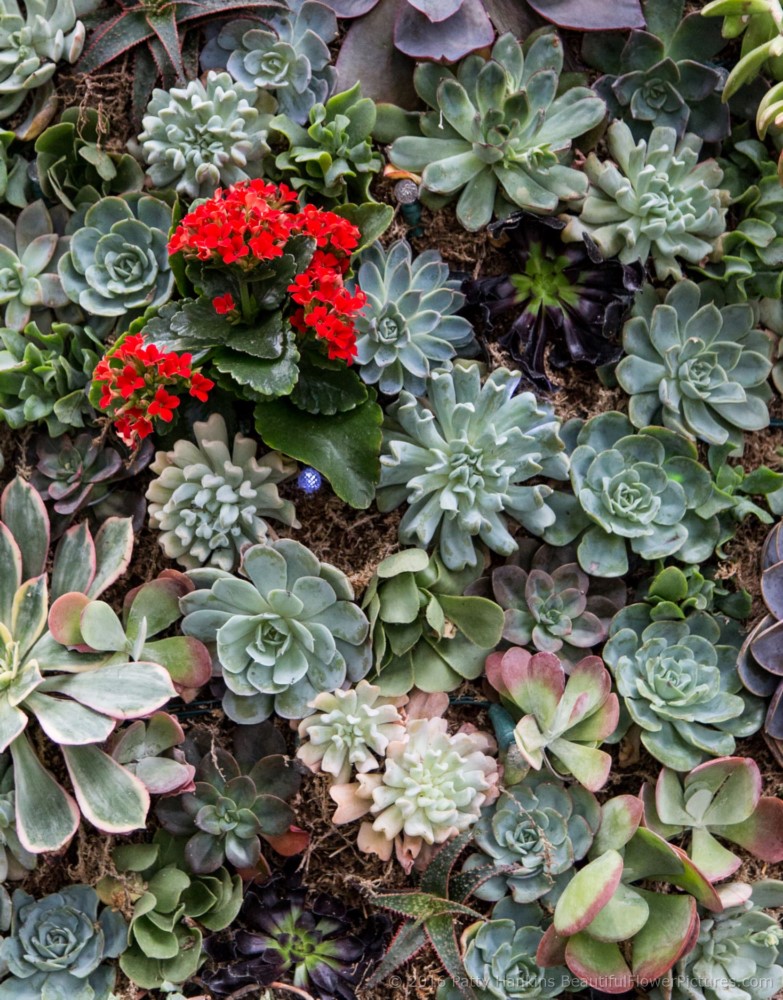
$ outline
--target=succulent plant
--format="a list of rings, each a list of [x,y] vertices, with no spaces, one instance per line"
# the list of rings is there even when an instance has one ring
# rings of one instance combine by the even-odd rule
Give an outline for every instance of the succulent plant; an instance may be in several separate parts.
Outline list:
[[[515,722],[513,736],[521,761],[528,767],[539,772],[546,763],[548,769],[558,775],[571,775],[588,790],[597,791],[606,783],[611,765],[611,756],[598,747],[616,731],[619,718],[618,696],[611,692],[611,677],[598,656],[589,656],[574,665],[568,676],[556,655],[546,652],[531,654],[525,650],[514,647],[504,652],[493,653],[487,658],[486,668],[488,683],[499,693],[502,705]]]
[[[744,431],[758,431],[769,425],[768,401],[772,393],[767,381],[771,368],[772,339],[755,325],[753,307],[746,303],[718,308],[713,302],[703,301],[699,286],[688,280],[677,282],[661,299],[652,285],[646,285],[636,298],[633,313],[623,330],[623,344],[626,355],[614,370],[618,383],[630,395],[629,418],[638,429],[659,423],[686,436],[709,444],[742,446]]]
[[[329,773],[337,783],[348,783],[353,767],[360,773],[377,770],[381,766],[379,758],[384,758],[389,743],[404,738],[404,726],[399,709],[408,699],[404,697],[388,698],[382,696],[380,688],[361,680],[354,688],[319,693],[310,706],[316,712],[299,723],[298,732],[301,743],[296,755],[311,771]]]
[[[563,45],[552,32],[537,36],[523,48],[509,32],[497,40],[488,59],[475,54],[465,58],[455,72],[437,63],[421,63],[414,74],[415,90],[430,109],[420,116],[420,135],[405,135],[395,141],[388,156],[395,167],[422,174],[423,201],[441,204],[459,195],[456,208],[457,219],[467,230],[477,231],[491,221],[493,214],[502,219],[517,207],[541,213],[553,213],[561,202],[579,201],[587,192],[586,176],[565,163],[573,140],[598,125],[606,113],[603,101],[585,87],[570,87],[560,98],[555,96],[563,61]]]
[[[196,767],[188,763],[182,750],[176,748],[185,741],[184,731],[175,717],[164,712],[156,712],[147,721],[139,719],[114,734],[110,744],[111,757],[142,781],[150,794],[163,795],[174,795],[193,791]]]
[[[543,911],[534,904],[522,905],[509,898],[499,901],[493,908],[489,918],[469,925],[460,937],[461,957],[467,979],[471,983],[476,1000],[549,1000],[572,987],[572,978],[565,966],[543,969],[536,964],[535,956],[543,936]],[[445,981],[438,989],[435,1000],[458,1000],[465,995],[452,981]]]
[[[58,263],[67,249],[68,240],[56,232],[53,221],[43,202],[39,200],[23,209],[14,224],[4,215],[0,217],[0,304],[3,308],[3,326],[19,332],[43,311],[67,306],[68,300],[57,272]]]
[[[478,563],[477,540],[506,557],[516,549],[516,543],[507,530],[506,513],[533,534],[540,534],[555,518],[548,504],[551,488],[543,485],[521,486],[534,475],[563,480],[568,467],[554,412],[547,403],[539,403],[530,391],[513,395],[521,379],[520,373],[496,368],[482,384],[478,366],[457,364],[452,368],[433,371],[426,400],[419,400],[404,390],[396,403],[389,407],[377,500],[379,510],[388,511],[407,501],[408,507],[399,525],[400,542],[428,547],[436,537],[439,553],[447,569],[459,570]]]
[[[738,673],[744,687],[754,695],[769,700],[764,722],[764,732],[777,758],[783,762],[783,656],[781,656],[780,635],[783,630],[783,536],[780,531],[782,522],[778,522],[768,535],[761,552],[761,592],[768,614],[751,630],[742,646],[737,664]]]
[[[249,578],[243,581],[219,569],[192,569],[189,574],[197,589],[182,599],[184,633],[216,645],[217,659],[227,689],[222,705],[230,719],[245,724],[262,721],[274,711],[283,718],[300,719],[312,713],[309,704],[319,692],[336,690],[346,682],[356,683],[370,668],[369,626],[365,615],[353,602],[354,594],[346,576],[330,564],[322,563],[304,546],[292,540],[284,539],[248,548],[243,555],[242,572]]]
[[[725,149],[719,163],[724,172],[723,185],[731,195],[731,208],[736,220],[735,225],[721,236],[710,259],[699,269],[712,280],[719,283],[730,301],[763,298],[779,299],[783,288],[783,269],[779,266],[783,253],[783,189],[779,181],[776,161],[772,159],[763,143],[742,135],[735,129],[736,139],[731,148]]]
[[[9,754],[4,753],[0,755],[0,881],[4,882],[20,880],[36,867],[37,857],[22,845],[16,830],[16,820],[13,763]]]
[[[772,1000],[783,988],[783,931],[774,915],[764,912],[764,908],[780,907],[783,903],[783,882],[763,879],[753,884],[751,898],[739,905],[726,908],[722,913],[712,913],[702,916],[698,937],[692,949],[682,957],[673,970],[669,991],[658,987],[650,991],[651,1000],[711,1000]]]
[[[283,114],[275,116],[270,123],[270,130],[281,135],[288,141],[289,148],[275,156],[275,168],[280,175],[299,195],[301,200],[327,206],[351,203],[362,204],[372,200],[369,191],[370,181],[383,165],[382,159],[373,149],[371,135],[376,119],[376,110],[372,99],[362,98],[359,83],[350,89],[334,95],[324,102],[316,104],[310,109],[308,119],[304,126]]]
[[[77,591],[85,602],[98,596],[128,568],[133,541],[130,519],[109,518],[94,538],[84,522],[65,533],[55,552],[50,579],[46,572],[50,531],[44,503],[33,486],[16,477],[0,497],[3,595],[0,605],[0,659],[3,673],[0,688],[1,751],[10,748],[14,769],[17,834],[25,849],[35,853],[59,849],[73,836],[82,815],[105,832],[126,832],[143,827],[150,799],[144,786],[98,747],[111,735],[119,719],[143,718],[162,706],[175,694],[168,671],[153,662],[107,662],[107,657],[68,649],[58,643],[47,629],[48,602]],[[27,731],[32,719],[44,730],[47,756],[59,745],[76,797],[76,802],[43,765]],[[24,616],[16,611],[24,605]]]
[[[684,853],[650,831],[639,827],[642,812],[640,800],[628,795],[612,798],[602,806],[601,825],[590,852],[591,861],[579,870],[565,887],[555,907],[552,925],[547,928],[536,952],[536,963],[545,969],[565,964],[577,978],[597,990],[614,994],[645,986],[664,976],[693,945],[700,929],[697,902],[717,913],[724,907],[718,893]],[[683,889],[683,894],[662,890],[661,882]]]
[[[670,619],[683,619],[693,610],[712,612],[716,610],[721,613],[740,620],[748,618],[751,610],[751,596],[746,590],[732,592],[723,586],[723,582],[715,579],[695,566],[680,567],[661,564],[656,573],[642,583],[637,594],[637,598],[649,604],[651,620]]]
[[[66,295],[87,313],[99,316],[124,316],[127,312],[160,305],[168,299],[174,284],[167,247],[168,234],[172,219],[172,210],[164,201],[146,194],[133,192],[120,197],[106,197],[89,206],[81,219],[82,225],[72,234],[69,252],[59,262],[59,273]]]
[[[156,188],[171,188],[190,199],[210,197],[218,187],[261,176],[263,161],[269,150],[266,140],[274,102],[266,95],[259,95],[254,88],[233,81],[229,74],[210,71],[203,83],[198,79],[189,81],[185,87],[154,91],[142,122],[143,130],[138,139],[149,176]]]
[[[297,875],[282,871],[264,882],[251,884],[246,892],[238,920],[242,927],[226,938],[208,937],[204,946],[213,964],[200,977],[213,995],[228,996],[247,986],[261,987],[275,981],[291,979],[296,985],[318,1000],[345,1000],[354,996],[357,988],[382,951],[389,931],[389,920],[377,914],[367,918],[359,908],[348,909],[338,898],[322,893],[310,894]]]
[[[85,27],[77,18],[73,0],[25,0],[23,9],[16,0],[2,0],[0,7],[0,50],[2,61],[0,73],[0,119],[8,118],[16,112],[30,93],[49,83],[60,61],[75,62],[81,52],[85,37]]]
[[[623,264],[651,259],[659,281],[682,278],[681,259],[694,265],[714,251],[726,227],[725,218],[729,194],[720,188],[723,172],[715,160],[698,161],[703,139],[689,132],[678,142],[675,129],[662,126],[653,128],[649,140],[636,143],[627,124],[618,120],[610,126],[607,135],[608,149],[615,162],[601,162],[593,152],[589,155],[584,168],[590,185],[579,215],[571,218],[563,233],[566,242],[582,240],[587,234],[605,257],[617,256]]]
[[[496,748],[492,738],[470,726],[450,736],[446,719],[438,716],[427,718],[407,718],[404,736],[387,747],[382,772],[358,773],[353,784],[332,785],[330,795],[338,805],[332,820],[337,825],[355,820],[370,813],[372,817],[360,825],[358,848],[388,861],[393,849],[400,864],[408,873],[417,861],[420,866],[429,860],[431,845],[443,844],[474,825],[479,818],[483,806],[491,803],[499,793],[499,773],[496,759],[488,754]]]
[[[532,771],[522,781],[507,788],[493,804],[485,809],[473,832],[473,841],[479,852],[470,855],[464,866],[465,872],[480,869],[485,876],[487,867],[504,868],[504,872],[481,883],[473,892],[478,899],[497,901],[510,892],[515,903],[524,904],[539,900],[552,907],[568,881],[574,864],[585,857],[600,823],[601,811],[595,796],[578,784],[566,785],[548,773]]]
[[[71,427],[83,427],[93,414],[86,391],[104,346],[90,328],[56,323],[48,334],[32,322],[21,332],[8,329],[0,330],[0,419],[13,429],[22,428],[29,424],[45,423],[49,436],[58,437]]]
[[[197,422],[192,426],[196,443],[180,439],[169,452],[158,451],[150,469],[158,475],[147,490],[150,524],[160,532],[159,541],[166,555],[188,568],[206,565],[229,571],[237,566],[243,549],[266,538],[269,529],[266,518],[273,518],[287,525],[299,527],[293,503],[280,497],[276,486],[295,473],[297,466],[275,451],[257,457],[257,443],[252,439],[237,433],[230,449],[225,421],[219,414],[213,414],[204,422]]]
[[[189,869],[198,874],[209,874],[216,871],[226,859],[239,870],[269,870],[262,858],[260,838],[272,844],[278,852],[286,855],[297,853],[306,847],[307,839],[295,833],[289,835],[295,814],[288,803],[296,794],[301,782],[301,770],[285,757],[285,741],[270,723],[262,723],[239,733],[235,739],[235,756],[225,749],[210,745],[197,764],[195,789],[179,796],[161,799],[155,811],[164,829],[177,836],[188,836],[184,857]]]
[[[477,349],[472,327],[468,320],[455,314],[463,305],[466,297],[459,291],[460,281],[449,278],[449,270],[437,250],[427,250],[413,259],[410,245],[404,240],[398,240],[386,250],[377,242],[362,253],[356,276],[347,286],[353,291],[360,289],[368,298],[356,321],[358,362],[361,376],[367,384],[377,384],[381,392],[396,396],[403,388],[415,396],[425,394],[431,368],[452,360],[458,354],[463,357],[473,356]]]
[[[30,164],[20,153],[11,154],[10,148],[15,138],[15,133],[11,131],[0,130],[0,200],[19,208],[23,208],[29,203],[32,187],[28,172]]]
[[[710,62],[726,44],[716,23],[703,21],[698,10],[683,16],[684,0],[645,0],[643,5],[647,30],[634,30],[628,35],[597,33],[584,35],[582,55],[590,65],[604,73],[594,84],[594,89],[605,100],[611,118],[624,120],[629,126],[635,139],[648,139],[654,125],[674,128],[680,139],[687,130],[701,137],[706,142],[720,142],[730,133],[729,107],[720,100],[726,73]]]
[[[120,956],[127,944],[127,928],[123,915],[108,907],[99,908],[100,901],[94,889],[86,885],[71,885],[38,900],[20,889],[14,891],[10,935],[0,944],[0,961],[6,976],[0,984],[0,999],[29,1000],[34,998],[79,996],[96,1000],[109,1000],[117,972],[106,960]]]
[[[462,286],[469,304],[479,309],[489,334],[493,334],[496,321],[505,319],[509,312],[517,315],[497,339],[537,388],[548,392],[555,388],[546,372],[545,361],[557,370],[574,363],[603,365],[618,359],[622,353],[618,337],[624,317],[631,306],[633,293],[641,287],[643,271],[640,263],[623,264],[617,259],[604,260],[590,241],[564,245],[561,236],[566,221],[558,218],[542,217],[529,212],[516,212],[507,219],[491,224],[487,231],[491,239],[508,258],[515,271],[465,281]]]
[[[624,609],[614,619],[603,653],[631,719],[641,728],[641,741],[649,752],[666,766],[678,771],[688,771],[711,757],[732,755],[735,748],[735,737],[750,736],[760,728],[763,718],[763,703],[752,695],[744,693],[736,669],[739,641],[738,630],[702,611],[691,612],[684,620],[651,621],[647,605],[635,604]]]
[[[702,873],[713,883],[733,875],[742,863],[740,858],[722,845],[717,838],[736,844],[763,861],[777,865],[783,858],[783,800],[762,795],[762,777],[756,762],[747,757],[727,757],[709,761],[696,767],[681,779],[675,771],[663,768],[655,785],[646,782],[640,795],[644,803],[644,824],[667,841],[688,832],[689,838],[688,854]]]
[[[89,107],[70,107],[63,112],[58,123],[47,128],[35,142],[37,179],[44,197],[49,200],[57,200],[73,213],[85,202],[94,202],[105,196],[141,191],[144,180],[144,172],[133,156],[128,153],[121,154],[108,151],[101,143],[107,129],[99,111]]]
[[[45,501],[50,503],[53,514],[52,533],[54,538],[59,537],[80,513],[89,512],[99,522],[112,515],[132,516],[135,531],[141,528],[146,508],[143,499],[135,493],[115,489],[116,485],[139,474],[151,461],[154,450],[151,441],[147,440],[128,459],[124,459],[116,449],[100,442],[94,435],[86,432],[73,439],[67,434],[53,441],[49,436],[39,435],[35,443],[37,462],[30,479]]]
[[[149,842],[116,846],[111,856],[121,878],[105,877],[98,882],[97,891],[104,902],[125,908],[132,903],[128,946],[120,958],[120,967],[133,983],[145,989],[161,988],[165,982],[179,984],[192,978],[204,960],[202,927],[212,931],[222,930],[235,919],[242,903],[242,881],[239,875],[230,875],[224,867],[210,875],[192,875],[187,872],[184,853],[184,841],[158,829]]]
[[[483,596],[464,596],[466,585],[473,581],[479,571],[478,567],[457,571],[448,570],[438,555],[429,556],[423,549],[405,549],[386,558],[379,565],[365,592],[362,604],[370,619],[375,669],[373,680],[385,694],[401,695],[415,687],[430,693],[454,690],[465,679],[474,680],[481,675],[486,654],[500,642],[503,617],[500,607]]]
[[[558,549],[524,538],[505,565],[493,569],[490,575],[471,583],[466,590],[466,595],[478,595],[493,599],[504,611],[503,641],[516,646],[532,645],[536,650],[555,653],[567,670],[607,637],[610,622],[615,613],[626,604],[626,588],[623,582],[589,577],[578,566],[574,548]]]
[[[547,499],[557,518],[544,530],[544,540],[554,545],[567,545],[580,538],[577,550],[579,564],[585,572],[599,576],[620,577],[628,571],[628,545],[632,552],[649,561],[673,556],[684,562],[698,564],[710,558],[719,540],[720,528],[715,512],[706,506],[713,498],[713,483],[709,472],[700,465],[695,445],[675,432],[659,427],[649,427],[636,434],[626,415],[610,410],[583,422],[570,422],[566,436],[577,443],[569,459],[573,495],[557,492]]]
[[[167,670],[176,691],[184,701],[190,701],[211,676],[212,666],[209,650],[201,642],[188,636],[155,637],[170,629],[181,618],[179,600],[195,588],[185,575],[174,570],[164,570],[159,576],[127,592],[124,599],[121,619],[108,603],[91,599],[80,591],[61,594],[52,604],[48,622],[50,631],[55,640],[82,653],[104,653],[103,662],[113,664],[145,662],[157,664]]]
[[[762,465],[748,472],[741,463],[729,464],[729,458],[737,453],[732,445],[728,443],[721,446],[709,446],[707,453],[707,464],[713,478],[713,496],[700,511],[701,515],[717,513],[720,528],[719,539],[715,551],[722,558],[726,558],[725,543],[733,537],[739,524],[753,514],[762,524],[772,524],[774,519],[768,510],[777,511],[780,507],[780,492],[783,487],[783,474]],[[753,497],[761,497],[764,501],[764,507],[754,502]]]
[[[306,123],[311,108],[316,104],[324,104],[334,89],[336,78],[328,46],[338,34],[337,19],[329,6],[312,0],[290,0],[284,7],[267,8],[263,22],[241,19],[227,23],[200,55],[203,68],[226,67],[234,79],[245,86],[271,92],[276,98],[280,112],[300,125]]]

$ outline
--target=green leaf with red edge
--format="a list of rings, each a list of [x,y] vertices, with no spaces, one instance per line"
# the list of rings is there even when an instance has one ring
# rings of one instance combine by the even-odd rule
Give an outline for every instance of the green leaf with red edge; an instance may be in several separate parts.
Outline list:
[[[558,935],[551,923],[546,929],[537,949],[535,959],[537,964],[543,968],[561,966],[565,964],[566,958],[566,949],[569,938]]]
[[[68,529],[59,541],[55,554],[50,586],[50,600],[54,601],[65,594],[75,591],[86,594],[94,577],[97,565],[95,544],[86,520]]]
[[[554,928],[560,936],[570,936],[578,933],[587,927],[614,895],[623,873],[623,858],[617,851],[609,850],[577,872],[566,886],[557,903],[554,914]]]
[[[565,951],[566,964],[572,973],[602,992],[611,994],[624,993],[632,989],[633,985],[632,974],[617,944],[595,940],[586,933],[580,933],[568,939]]]
[[[176,16],[176,8],[172,5],[168,5],[161,13],[147,12],[146,17],[147,23],[152,29],[163,47],[179,81],[184,81],[185,73],[181,53],[182,40],[179,34]]]
[[[739,845],[765,862],[776,864],[783,861],[783,801],[770,797],[761,797],[753,814],[745,821],[736,824],[710,827],[713,833]]]
[[[641,981],[649,983],[664,975],[689,948],[694,929],[698,927],[699,921],[695,899],[687,895],[662,894],[637,890],[648,904],[650,916],[646,924],[633,939],[632,964],[634,976]]]
[[[458,944],[453,920],[450,914],[445,913],[427,920],[425,924],[425,931],[440,961],[462,996],[469,1000],[475,1000],[476,995],[465,973]]]
[[[600,827],[594,839],[590,852],[590,857],[598,857],[609,849],[620,850],[626,845],[638,828],[643,815],[643,805],[641,800],[631,795],[619,795],[610,799],[602,806]]]
[[[45,571],[50,539],[49,517],[43,500],[36,489],[17,475],[4,490],[0,502],[0,517],[11,532],[22,555],[22,581],[41,575]]]
[[[410,960],[428,945],[428,940],[421,922],[409,922],[403,924],[393,939],[384,956],[367,982],[369,988],[379,985],[383,980],[401,966]]]

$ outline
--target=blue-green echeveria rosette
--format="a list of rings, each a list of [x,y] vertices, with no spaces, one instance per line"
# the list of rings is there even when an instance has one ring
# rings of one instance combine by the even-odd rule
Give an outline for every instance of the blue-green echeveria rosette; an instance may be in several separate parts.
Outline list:
[[[242,566],[244,580],[218,569],[199,569],[188,572],[197,589],[182,600],[183,632],[216,646],[217,662],[227,689],[223,699],[223,708],[233,721],[247,724],[262,721],[275,712],[284,718],[301,719],[312,713],[310,704],[321,691],[333,691],[347,682],[355,683],[367,673],[371,664],[368,619],[354,602],[354,594],[346,576],[330,564],[321,563],[304,545],[287,538],[266,544],[254,545],[245,551]]]
[[[205,81],[191,80],[183,87],[169,90],[155,89],[142,122],[143,130],[138,138],[143,158],[148,165],[147,172],[154,186],[161,189],[172,187],[180,194],[192,199],[210,197],[219,187],[262,176],[264,157],[270,152],[267,143],[268,125],[275,108],[274,99],[232,79],[229,74],[209,71]]]
[[[65,293],[86,312],[100,316],[122,316],[129,312],[163,304],[169,297],[175,281],[169,263],[167,243],[172,220],[172,209],[166,202],[148,195],[135,192],[121,197],[107,197],[88,207],[83,216],[77,215],[71,226],[82,224],[72,235],[69,251],[59,262],[59,273]]]
[[[115,969],[104,961],[120,955],[127,945],[127,928],[121,913],[106,907],[99,911],[99,900],[94,888],[84,885],[73,885],[38,900],[19,889],[14,892],[11,932],[0,947],[0,962],[9,975],[0,985],[0,1000],[108,1000],[116,978]]]
[[[688,280],[677,282],[663,298],[648,284],[636,298],[632,318],[624,325],[623,344],[626,355],[616,367],[616,377],[622,388],[631,395],[628,412],[632,423],[639,428],[658,423],[687,436],[714,445],[742,445],[743,431],[758,431],[769,425],[768,401],[772,393],[767,381],[771,368],[772,339],[755,325],[753,308],[748,302],[720,307],[702,296],[701,287]]]
[[[651,621],[650,608],[642,603],[626,607],[614,618],[603,654],[632,721],[641,728],[641,742],[657,760],[676,771],[689,771],[709,758],[733,755],[736,737],[747,737],[758,731],[764,719],[764,701],[744,691],[735,667],[741,640],[737,624],[702,611],[693,612],[684,619]]]
[[[272,92],[276,97],[280,112],[299,124],[305,124],[312,106],[324,103],[334,89],[336,76],[328,46],[337,36],[338,28],[335,14],[327,5],[311,0],[290,0],[284,9],[269,8],[263,22],[241,19],[227,23],[215,39],[208,44],[200,57],[204,68],[225,67],[234,79],[246,86]]]
[[[69,304],[58,274],[58,265],[68,248],[68,239],[62,235],[65,222],[61,209],[50,214],[42,200],[37,200],[22,210],[14,223],[4,215],[0,216],[0,307],[3,317],[2,326],[19,332],[31,321],[46,315],[45,310],[61,309]]]
[[[544,932],[545,916],[542,908],[533,903],[522,905],[507,897],[494,905],[488,920],[478,921],[466,928],[460,939],[460,947],[466,978],[470,983],[478,1000],[549,1000],[569,989],[579,988],[566,967],[560,966],[541,968],[536,961],[536,954]],[[437,1000],[460,1000],[464,993],[450,980],[445,980],[438,989]]]
[[[553,489],[543,484],[521,485],[536,476],[564,480],[569,465],[559,433],[560,426],[549,403],[539,403],[530,391],[514,395],[522,376],[499,367],[482,383],[478,365],[458,363],[432,372],[427,399],[419,399],[404,391],[387,412],[377,503],[382,512],[408,503],[399,528],[400,542],[428,548],[436,537],[441,558],[449,569],[458,570],[478,563],[477,541],[502,555],[510,555],[518,546],[508,530],[506,515],[521,523],[530,533],[539,535],[554,522],[554,513],[548,502]]]
[[[573,494],[558,492],[547,500],[557,518],[543,534],[549,544],[566,545],[578,538],[577,557],[584,571],[597,576],[620,577],[629,571],[628,549],[643,559],[655,560],[673,556],[686,563],[700,564],[711,556],[720,536],[717,516],[699,513],[712,497],[714,487],[709,473],[699,462],[695,445],[677,433],[661,427],[647,427],[637,434],[626,415],[612,411],[595,416],[586,422],[570,421],[563,430],[572,446],[570,471]]]
[[[546,899],[547,905],[554,906],[574,864],[586,856],[600,823],[600,808],[594,795],[579,784],[566,785],[545,771],[531,771],[521,782],[508,787],[492,805],[485,808],[474,830],[474,844],[479,850],[467,859],[463,870],[485,869],[489,865],[497,867],[514,866],[514,870],[508,870],[483,882],[474,892],[477,898],[496,901],[509,893],[517,904]]]
[[[424,395],[431,368],[452,360],[458,354],[463,357],[473,357],[477,349],[472,327],[468,320],[455,314],[464,305],[465,297],[459,290],[460,280],[449,278],[449,270],[437,250],[427,250],[413,259],[411,247],[405,240],[398,240],[386,250],[377,242],[362,253],[356,277],[346,282],[352,293],[359,289],[366,295],[366,304],[356,317],[357,351],[356,359],[362,379],[369,384],[377,384],[381,392],[396,396],[403,388],[414,395]]]
[[[548,32],[537,36],[523,47],[509,32],[495,42],[489,59],[473,53],[454,70],[432,62],[419,63],[413,79],[417,92],[430,109],[419,118],[420,135],[404,135],[393,143],[389,156],[394,166],[421,174],[424,200],[437,207],[458,196],[455,215],[462,226],[471,231],[479,230],[495,217],[505,218],[517,207],[544,214],[555,212],[560,203],[578,201],[588,192],[585,175],[568,164],[572,142],[599,124],[605,116],[605,103],[586,87],[573,86],[557,97],[564,50],[556,33]]]
[[[564,241],[579,241],[588,235],[605,257],[618,256],[622,263],[645,262],[651,257],[657,279],[682,278],[681,260],[696,265],[714,251],[725,228],[729,192],[721,188],[723,173],[715,159],[699,160],[703,140],[689,132],[678,142],[675,129],[662,126],[654,128],[648,140],[636,143],[628,126],[617,120],[607,130],[607,144],[612,160],[600,160],[594,152],[588,156],[584,169],[589,182],[589,190],[578,215],[570,218],[563,235]]]

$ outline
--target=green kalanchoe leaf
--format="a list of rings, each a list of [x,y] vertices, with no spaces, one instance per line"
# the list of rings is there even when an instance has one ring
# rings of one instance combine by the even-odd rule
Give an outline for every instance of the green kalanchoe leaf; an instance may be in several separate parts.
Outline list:
[[[154,91],[142,122],[143,130],[138,139],[149,176],[156,188],[173,188],[180,194],[192,199],[212,196],[217,188],[262,176],[263,161],[269,150],[267,143],[268,127],[275,104],[270,95],[232,80],[229,74],[209,71],[205,81],[191,80],[185,87]]]
[[[448,278],[449,270],[437,251],[429,250],[413,259],[411,247],[404,239],[391,244],[387,251],[378,243],[361,253],[355,280],[348,281],[348,287],[354,292],[360,288],[368,300],[356,319],[357,345],[357,361],[362,379],[369,384],[377,384],[381,392],[394,396],[404,389],[414,395],[425,394],[430,369],[457,356],[468,357],[478,352],[473,330],[467,319],[454,315],[464,304],[465,296],[459,291],[460,281]]]
[[[285,115],[278,115],[271,120],[270,129],[286,138],[290,147],[275,158],[275,167],[281,177],[297,191],[302,202],[308,201],[328,207],[334,204],[363,203],[372,201],[369,191],[370,182],[383,165],[380,157],[373,150],[371,135],[376,119],[375,105],[371,99],[360,97],[360,86],[358,82],[352,89],[332,96],[323,104],[315,104],[309,111],[309,123],[304,127]]]
[[[760,728],[764,713],[762,700],[743,691],[736,664],[741,638],[737,626],[702,611],[695,611],[682,620],[651,620],[649,606],[637,603],[622,610],[614,619],[603,653],[632,721],[641,728],[641,741],[655,758],[674,770],[687,771],[710,758],[731,755],[735,748],[735,737],[751,736]]]
[[[508,530],[505,514],[522,524],[531,533],[540,534],[555,521],[549,502],[551,487],[543,485],[521,485],[535,476],[564,479],[568,470],[559,424],[549,403],[539,403],[530,391],[514,395],[522,376],[503,368],[495,369],[483,383],[478,365],[458,363],[432,372],[427,399],[418,399],[406,391],[388,408],[377,502],[383,512],[408,503],[399,528],[400,542],[428,547],[437,538],[438,552],[447,569],[458,570],[479,564],[478,540],[502,555],[510,555],[518,546]]]
[[[275,451],[257,457],[257,443],[241,434],[236,435],[230,447],[224,418],[213,413],[206,422],[196,422],[193,427],[196,443],[180,439],[169,452],[158,451],[150,469],[157,475],[147,490],[150,524],[160,532],[159,543],[168,556],[187,568],[208,565],[229,571],[235,568],[245,547],[264,540],[269,529],[266,518],[271,517],[287,525],[298,526],[293,504],[279,497],[277,486],[296,472],[296,466]]]
[[[312,712],[308,705],[319,692],[337,690],[346,681],[357,682],[370,668],[369,626],[366,618],[353,601],[353,591],[346,576],[330,564],[321,563],[306,547],[292,540],[283,539],[245,549],[241,570],[248,579],[240,579],[222,570],[211,568],[191,570],[188,574],[198,589],[182,599],[184,633],[216,646],[217,660],[227,689],[222,706],[231,719],[244,724],[263,721],[274,711],[285,718],[301,719]]]
[[[742,446],[744,431],[758,431],[769,425],[768,401],[772,393],[767,381],[771,368],[771,337],[755,327],[753,309],[748,303],[722,307],[703,300],[699,286],[687,280],[678,282],[662,298],[650,284],[637,295],[631,318],[626,322],[623,333],[625,356],[614,370],[618,383],[630,395],[629,418],[638,429],[658,422],[688,437],[714,445]]]
[[[605,103],[586,87],[572,87],[559,97],[555,96],[563,63],[563,46],[557,35],[549,32],[532,37],[524,48],[508,33],[495,42],[489,59],[473,54],[464,59],[454,71],[438,63],[420,63],[413,78],[417,92],[430,109],[420,116],[420,135],[405,135],[395,141],[389,155],[394,166],[422,174],[424,200],[436,207],[459,196],[456,208],[458,221],[471,232],[485,227],[493,217],[504,218],[516,207],[552,214],[561,202],[573,202],[583,198],[587,190],[584,174],[567,165],[572,141],[598,125],[605,115]]]
[[[651,257],[657,279],[682,278],[681,260],[695,265],[716,249],[718,238],[725,232],[729,192],[720,188],[723,172],[715,160],[698,161],[703,139],[689,132],[678,142],[674,128],[660,126],[653,129],[649,139],[635,143],[630,127],[618,120],[610,126],[607,135],[608,149],[614,161],[603,162],[592,152],[583,168],[590,184],[579,215],[571,218],[563,234],[564,241],[577,241],[589,236],[606,258],[618,255],[621,262],[646,261]]]

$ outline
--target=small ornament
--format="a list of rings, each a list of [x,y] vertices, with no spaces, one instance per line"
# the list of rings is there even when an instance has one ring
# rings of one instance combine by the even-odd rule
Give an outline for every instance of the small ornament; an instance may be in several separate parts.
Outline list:
[[[297,481],[298,486],[307,494],[311,494],[315,493],[321,488],[323,480],[321,475],[318,471],[311,467],[307,467],[300,472]]]

